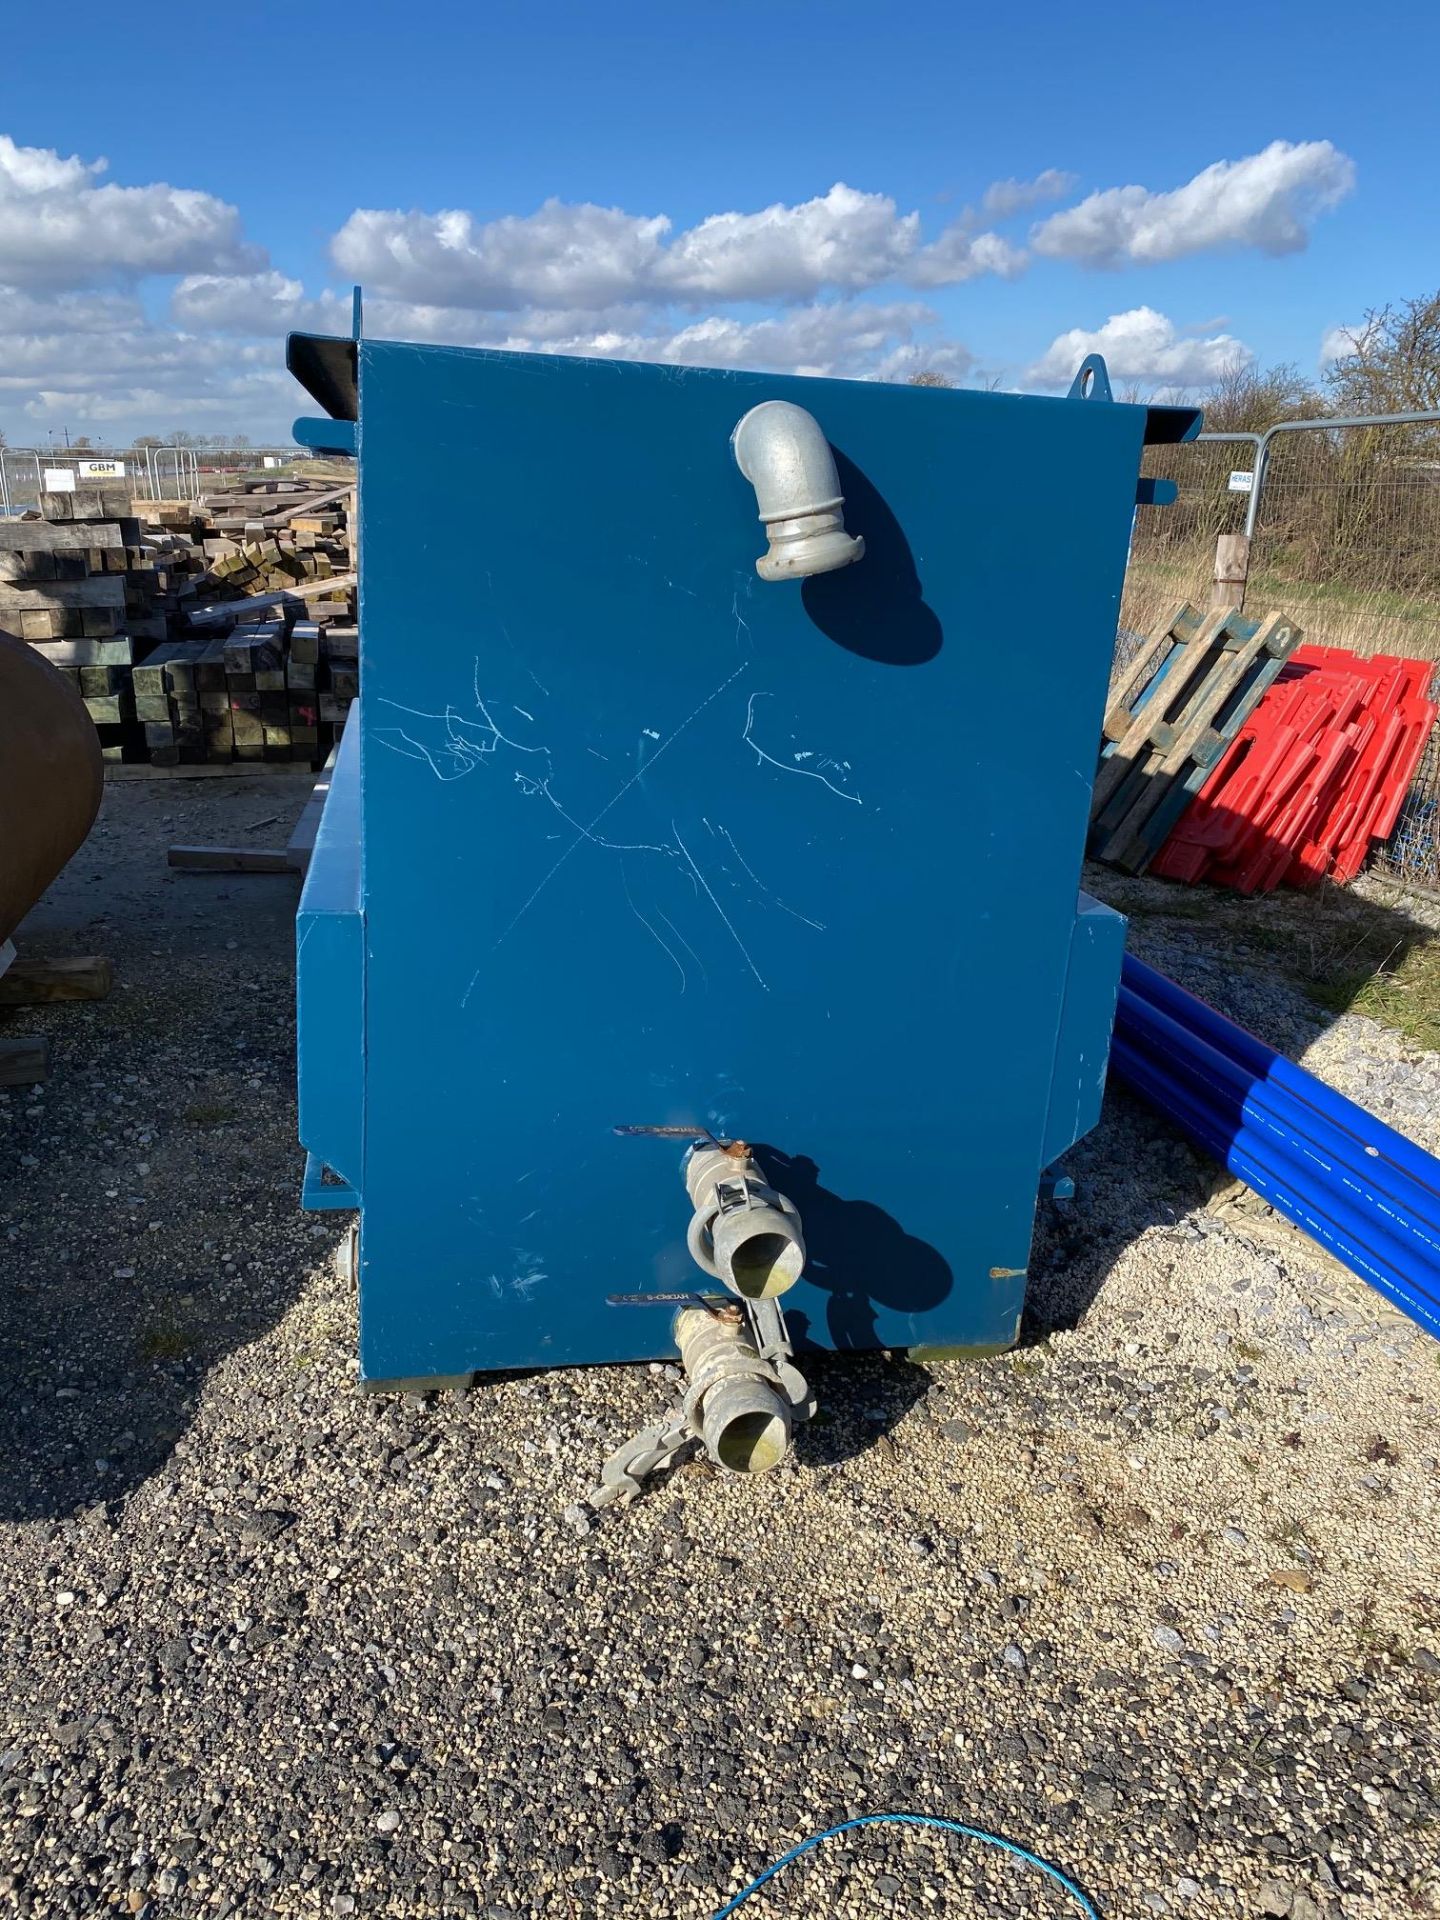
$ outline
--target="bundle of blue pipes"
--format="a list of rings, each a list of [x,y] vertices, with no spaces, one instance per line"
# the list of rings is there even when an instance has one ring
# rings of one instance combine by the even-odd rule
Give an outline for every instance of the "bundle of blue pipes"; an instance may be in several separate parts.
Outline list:
[[[1440,1335],[1440,1161],[1144,963],[1127,954],[1124,960],[1111,1062],[1123,1080],[1268,1203],[1430,1332]]]

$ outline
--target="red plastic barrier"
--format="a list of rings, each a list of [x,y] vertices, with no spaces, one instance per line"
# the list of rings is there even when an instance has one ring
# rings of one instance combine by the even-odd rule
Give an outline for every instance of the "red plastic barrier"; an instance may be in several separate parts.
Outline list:
[[[1281,883],[1310,888],[1327,879],[1344,884],[1359,874],[1373,842],[1391,834],[1435,721],[1438,708],[1428,697],[1433,663],[1385,656],[1364,660],[1342,649],[1307,645],[1298,648],[1219,761],[1154,861],[1150,871],[1188,882],[1202,880],[1248,893],[1270,890]]]

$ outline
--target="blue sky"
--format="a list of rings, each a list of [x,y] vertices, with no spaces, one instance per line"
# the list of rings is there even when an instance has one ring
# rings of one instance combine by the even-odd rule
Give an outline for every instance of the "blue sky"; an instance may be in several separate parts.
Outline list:
[[[1106,351],[1118,379],[1147,391],[1195,391],[1226,361],[1288,359],[1317,372],[1325,340],[1375,307],[1440,285],[1440,160],[1406,74],[1432,73],[1440,46],[1440,8],[1258,5],[1232,12],[1043,3],[982,12],[931,4],[518,6],[254,5],[134,18],[72,0],[57,31],[9,40],[0,111],[0,426],[16,446],[64,429],[110,440],[178,427],[279,437],[300,404],[280,365],[286,327],[343,325],[343,289],[364,281],[370,330],[412,337],[896,378],[929,364],[955,377],[1045,390],[1090,346]]]

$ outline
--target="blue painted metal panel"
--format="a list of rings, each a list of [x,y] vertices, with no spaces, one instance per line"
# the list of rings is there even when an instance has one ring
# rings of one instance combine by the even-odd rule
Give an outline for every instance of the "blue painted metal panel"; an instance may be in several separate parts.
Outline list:
[[[299,445],[324,453],[355,454],[355,423],[327,418],[307,418],[297,419],[292,426],[293,437]]]
[[[1061,1016],[1102,1043],[1115,988],[1092,933],[1074,958],[1077,881],[1146,413],[1137,407],[360,342],[359,379],[365,1071],[361,1254],[361,1368],[369,1379],[658,1356],[670,1351],[667,1312],[608,1305],[607,1295],[692,1286],[676,1143],[616,1136],[616,1125],[686,1124],[745,1137],[803,1215],[811,1265],[784,1305],[801,1346],[1006,1345],[1018,1332],[1037,1184],[1050,1150]],[[763,398],[790,399],[814,412],[833,444],[863,562],[801,585],[760,583],[752,565],[765,542],[727,442],[740,415]],[[413,515],[414,445],[425,445],[427,486],[463,515],[426,583],[425,524]]]
[[[1055,1160],[1093,1128],[1099,1118],[1107,1076],[1108,1054],[1124,951],[1126,924],[1124,917],[1082,891],[1073,926],[1043,1152],[1046,1162]]]
[[[307,1172],[306,1206],[354,1205],[362,1161],[364,1002],[363,918],[360,891],[360,731],[353,708],[338,750],[297,914],[296,949],[300,1135],[318,1168],[327,1167],[345,1182],[344,1188],[323,1187]]]

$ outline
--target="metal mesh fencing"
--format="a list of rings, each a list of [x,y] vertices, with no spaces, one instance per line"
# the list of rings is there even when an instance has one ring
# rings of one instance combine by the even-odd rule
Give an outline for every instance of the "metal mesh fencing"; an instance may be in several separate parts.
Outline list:
[[[1440,436],[1434,428],[1400,426],[1278,435],[1272,445],[1258,512],[1250,561],[1250,605],[1285,605],[1316,642],[1348,647],[1360,654],[1390,653],[1440,660]]]
[[[1318,644],[1345,646],[1367,657],[1380,651],[1440,660],[1440,427],[1378,426],[1278,434],[1269,451],[1252,543],[1247,608],[1264,612],[1277,606],[1294,615]],[[1229,489],[1230,474],[1254,469],[1254,448],[1244,442],[1202,441],[1147,450],[1145,472],[1175,482],[1179,496],[1174,506],[1138,508],[1126,597],[1125,626],[1144,627],[1142,615],[1187,598],[1203,604],[1208,597],[1217,536],[1244,531],[1248,493]]]
[[[1372,856],[1371,869],[1402,881],[1440,890],[1440,727],[1433,729],[1391,836]],[[1435,700],[1439,676],[1432,680],[1430,697]]]

